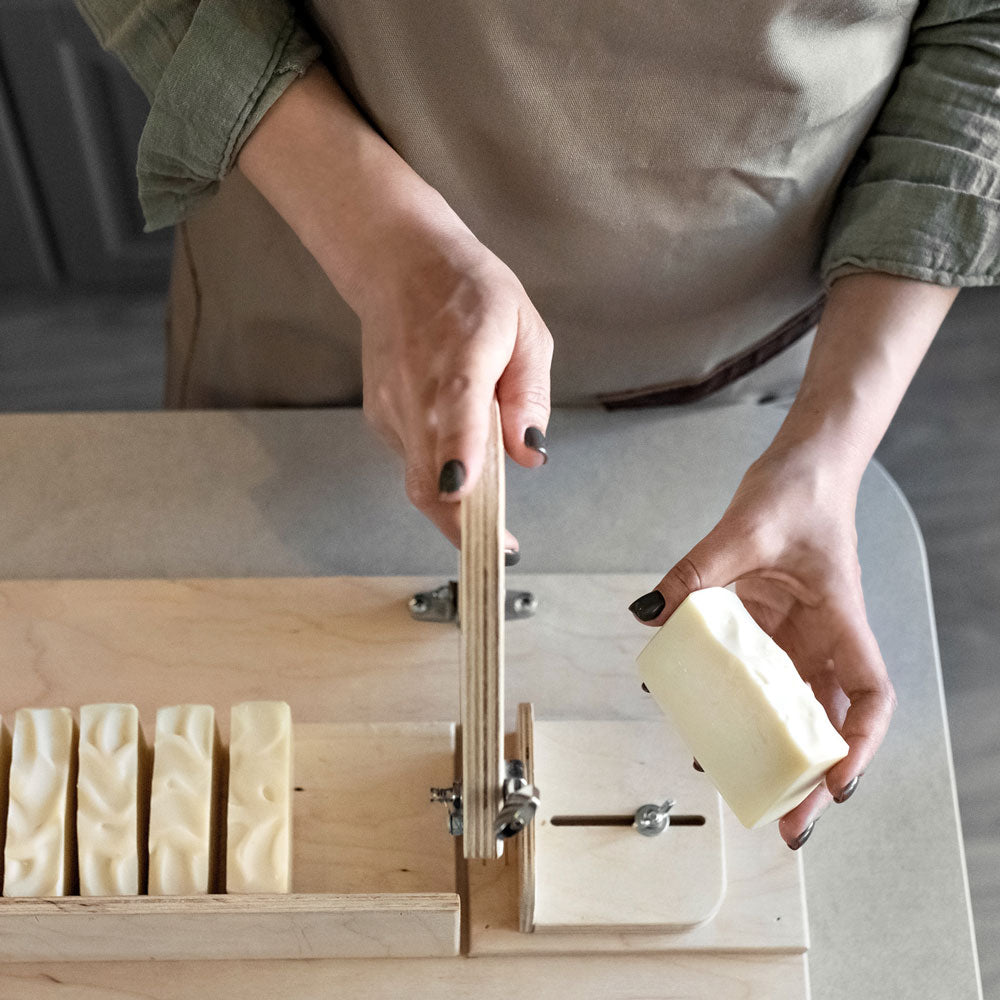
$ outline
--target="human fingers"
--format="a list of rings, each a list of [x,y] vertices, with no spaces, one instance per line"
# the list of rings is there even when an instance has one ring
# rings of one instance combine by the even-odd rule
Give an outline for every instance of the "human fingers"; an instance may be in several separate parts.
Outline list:
[[[511,357],[497,385],[497,397],[500,408],[505,450],[520,466],[537,467],[546,463],[548,456],[545,439],[550,412],[550,371],[553,349],[552,337],[534,308],[524,304],[519,311],[518,334]]]
[[[833,800],[828,788],[821,782],[806,798],[805,800],[780,819],[778,826],[780,836],[792,850],[799,850],[812,834],[815,825]]]
[[[850,703],[840,732],[850,748],[847,756],[831,768],[827,775],[826,784],[835,802],[846,802],[857,786],[857,781],[867,768],[886,735],[896,706],[895,693],[875,638],[861,608],[844,623],[844,634],[834,653],[834,663],[838,681]]]
[[[713,586],[726,586],[738,577],[743,568],[741,546],[726,531],[715,528],[665,575],[652,591],[639,597],[628,608],[639,621],[654,626],[662,625],[691,592]]]
[[[409,452],[405,476],[406,493],[411,503],[434,523],[445,537],[458,548],[461,544],[461,522],[460,505],[454,502],[441,500],[433,487],[428,490],[427,483],[433,479],[429,474],[432,464],[425,458],[421,462],[419,450],[414,449]],[[507,566],[515,565],[520,559],[519,541],[510,531],[506,529],[504,543]],[[408,454],[401,445],[400,450],[403,455]]]

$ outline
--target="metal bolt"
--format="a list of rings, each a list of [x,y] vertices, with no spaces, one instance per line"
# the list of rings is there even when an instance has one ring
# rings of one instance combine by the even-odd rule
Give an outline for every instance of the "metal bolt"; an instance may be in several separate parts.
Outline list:
[[[668,799],[662,805],[652,804],[645,804],[638,809],[635,814],[635,826],[640,835],[649,837],[660,835],[669,825],[669,813],[676,803],[673,799]]]

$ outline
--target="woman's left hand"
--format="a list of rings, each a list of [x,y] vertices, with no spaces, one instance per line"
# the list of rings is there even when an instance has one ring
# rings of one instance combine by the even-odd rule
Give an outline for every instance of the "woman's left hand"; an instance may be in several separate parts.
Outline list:
[[[831,768],[822,784],[779,822],[779,833],[793,850],[803,845],[815,822],[832,801],[847,801],[884,738],[895,706],[895,694],[874,636],[868,624],[861,585],[854,517],[858,484],[835,463],[803,446],[787,451],[772,446],[746,473],[732,501],[716,527],[660,581],[654,591],[638,599],[629,610],[649,625],[661,625],[692,590],[735,583],[738,594],[755,621],[786,651],[851,748],[847,757]]]

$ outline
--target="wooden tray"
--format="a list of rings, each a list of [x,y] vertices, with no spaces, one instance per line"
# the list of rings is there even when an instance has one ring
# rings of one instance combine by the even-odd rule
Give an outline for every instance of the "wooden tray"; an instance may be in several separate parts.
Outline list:
[[[427,790],[431,783],[450,784],[454,774],[455,728],[450,724],[295,724],[295,764],[293,893],[286,895],[221,895],[170,897],[64,897],[49,899],[0,898],[0,961],[366,957],[421,957],[458,955],[460,935],[460,898],[457,893],[455,846],[442,826],[441,810],[429,804]]]

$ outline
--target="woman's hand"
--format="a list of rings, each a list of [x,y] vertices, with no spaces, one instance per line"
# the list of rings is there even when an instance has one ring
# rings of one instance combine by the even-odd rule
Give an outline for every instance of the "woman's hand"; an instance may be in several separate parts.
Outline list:
[[[406,490],[411,501],[457,546],[460,534],[458,500],[476,483],[482,468],[494,394],[499,402],[505,449],[519,464],[533,468],[547,461],[543,435],[549,418],[549,374],[553,340],[515,275],[467,231],[447,239],[428,239],[424,233],[393,248],[394,265],[383,266],[382,277],[361,300],[365,413],[386,440],[404,456]],[[517,541],[508,533],[506,549],[516,551]]]
[[[862,475],[924,354],[958,290],[875,272],[850,275],[833,283],[800,390],[771,447],[750,467],[719,524],[646,595],[630,606],[638,618],[660,625],[692,590],[737,582],[737,591],[750,613],[790,656],[850,746],[849,755],[828,771],[825,783],[780,821],[779,830],[790,847],[800,847],[830,800],[846,801],[886,734],[895,703],[892,686],[866,617],[856,550],[854,510]]]
[[[735,583],[737,592],[753,618],[788,654],[850,746],[849,755],[829,770],[824,783],[779,822],[779,832],[792,849],[800,847],[831,800],[847,801],[885,736],[895,705],[893,689],[866,616],[857,557],[854,518],[856,487],[820,456],[798,448],[792,453],[770,450],[749,469],[718,525],[660,581],[655,590],[632,605],[635,616],[652,625],[662,624],[692,590]]]
[[[505,448],[518,463],[533,468],[546,462],[544,435],[548,423],[551,337],[517,279],[505,265],[479,243],[442,197],[394,151],[359,113],[327,71],[318,63],[301,79],[291,84],[261,120],[239,154],[239,167],[293,229],[342,296],[361,318],[365,412],[388,442],[405,456],[407,495],[454,543],[459,543],[458,500],[476,484],[483,463],[492,399],[499,398]],[[516,540],[508,535],[507,548],[516,549]]]

